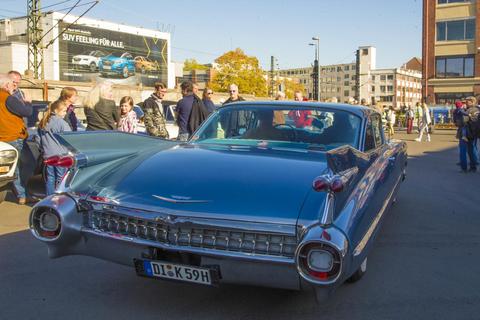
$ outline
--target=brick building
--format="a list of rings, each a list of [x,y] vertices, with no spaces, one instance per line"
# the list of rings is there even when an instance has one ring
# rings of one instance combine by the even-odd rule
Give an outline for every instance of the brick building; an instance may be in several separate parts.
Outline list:
[[[451,104],[457,99],[465,98],[467,96],[480,94],[480,26],[477,22],[480,14],[480,2],[473,0],[423,0],[423,35],[422,39],[423,57],[423,75],[424,83],[422,93],[428,104]]]

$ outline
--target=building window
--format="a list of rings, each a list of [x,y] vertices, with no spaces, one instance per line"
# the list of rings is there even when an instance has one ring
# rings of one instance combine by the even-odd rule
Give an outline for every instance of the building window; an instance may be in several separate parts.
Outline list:
[[[437,41],[463,40],[473,40],[475,37],[475,19],[468,19],[464,20],[458,20],[437,22]]]
[[[375,77],[376,76],[372,75],[372,81],[375,81]]]
[[[386,91],[386,86],[382,86],[384,85],[380,86],[380,91],[383,93],[387,92]]]
[[[349,84],[350,86],[349,81],[344,81],[344,86],[349,86]]]
[[[437,3],[440,4],[457,3],[473,2],[471,1],[473,0],[438,0]]]
[[[349,94],[350,94],[348,90],[344,90],[344,96],[349,96]]]
[[[380,80],[384,81],[385,79],[386,81],[386,75],[381,75],[380,78]]]
[[[341,77],[337,77],[337,82],[340,82],[341,81]]]
[[[344,65],[344,70],[347,71],[349,71],[349,67],[347,64],[345,67]]]
[[[436,57],[436,77],[439,78],[472,77],[475,76],[474,75],[474,56],[457,56],[453,57]]]
[[[393,78],[393,75],[387,75],[387,80],[393,80],[394,76]]]
[[[350,78],[349,74],[345,74],[344,77],[344,79],[349,79]]]
[[[389,92],[393,92],[393,86],[387,86],[387,91]]]
[[[339,65],[337,68],[337,72],[341,72],[342,70],[342,69]]]
[[[371,92],[373,92],[374,94],[375,90],[375,86],[371,86]]]

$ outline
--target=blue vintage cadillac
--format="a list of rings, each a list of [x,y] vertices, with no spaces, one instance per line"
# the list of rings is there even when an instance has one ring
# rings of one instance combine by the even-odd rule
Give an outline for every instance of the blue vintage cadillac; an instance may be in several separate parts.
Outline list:
[[[383,133],[380,114],[366,107],[335,104],[280,102],[237,102],[223,107],[213,113],[187,143],[178,143],[145,136],[114,132],[92,132],[65,134],[57,138],[71,150],[68,154],[46,159],[47,164],[70,168],[55,194],[41,201],[32,209],[29,226],[35,237],[46,244],[51,258],[73,255],[87,255],[131,266],[139,276],[215,286],[225,283],[256,285],[296,290],[313,289],[319,298],[323,298],[344,282],[359,280],[367,270],[367,258],[386,212],[395,199],[396,193],[405,174],[407,160],[406,143],[398,141],[386,141]]]

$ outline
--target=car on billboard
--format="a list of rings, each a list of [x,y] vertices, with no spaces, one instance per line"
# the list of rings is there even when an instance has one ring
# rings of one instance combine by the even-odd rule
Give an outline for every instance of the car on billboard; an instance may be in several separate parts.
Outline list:
[[[138,56],[134,58],[135,62],[135,67],[136,71],[143,73],[158,71],[160,68],[158,62],[142,56]]]
[[[130,76],[135,74],[135,62],[133,57],[130,53],[126,52],[122,54],[113,53],[107,56],[100,58],[99,67],[99,71],[103,77],[110,76],[120,76],[124,78],[128,78]]]
[[[95,50],[91,51],[87,51],[79,55],[77,55],[73,56],[72,61],[73,67],[77,69],[87,69],[91,71],[91,72],[95,72],[99,67],[100,58],[108,55],[108,54],[102,51],[98,50]]]

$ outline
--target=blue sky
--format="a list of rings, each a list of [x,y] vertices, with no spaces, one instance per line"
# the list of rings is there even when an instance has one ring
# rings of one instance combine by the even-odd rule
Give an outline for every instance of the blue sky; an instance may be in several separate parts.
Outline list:
[[[160,0],[101,0],[99,4],[89,12],[87,16],[141,27],[170,31],[172,35],[172,61],[182,61],[188,58],[194,58],[203,63],[209,63],[226,51],[239,47],[249,54],[257,57],[264,68],[269,68],[271,54],[276,57],[280,68],[302,67],[310,65],[314,57],[314,48],[308,45],[312,36],[320,36],[320,64],[333,64],[353,61],[355,48],[362,45],[374,45],[377,49],[377,67],[398,67],[415,55],[421,57],[422,7],[422,0],[339,0],[335,1],[321,0],[266,0],[262,1],[246,0],[229,1],[205,0],[201,1],[185,0],[168,1]],[[0,12],[0,17],[19,15],[15,12],[26,12],[26,0],[1,0],[4,5]],[[64,0],[42,0],[42,6],[54,4]],[[73,0],[56,8],[64,8],[77,1]],[[76,9],[73,13],[80,13],[82,9]],[[90,0],[82,0],[83,4]]]

